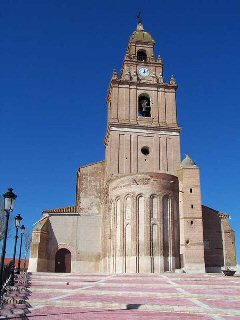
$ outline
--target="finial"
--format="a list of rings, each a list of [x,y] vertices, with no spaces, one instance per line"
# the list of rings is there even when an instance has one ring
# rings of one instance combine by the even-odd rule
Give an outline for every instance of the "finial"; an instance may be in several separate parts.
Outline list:
[[[144,30],[142,20],[141,12],[140,10],[137,16],[137,20],[138,22],[137,26],[137,30],[142,31]]]
[[[172,75],[169,82],[170,85],[176,85],[177,84],[176,81],[175,77]]]
[[[142,19],[141,12],[140,10],[137,16],[138,24],[142,24]]]
[[[118,79],[117,71],[114,69],[113,71],[112,80],[114,80]]]

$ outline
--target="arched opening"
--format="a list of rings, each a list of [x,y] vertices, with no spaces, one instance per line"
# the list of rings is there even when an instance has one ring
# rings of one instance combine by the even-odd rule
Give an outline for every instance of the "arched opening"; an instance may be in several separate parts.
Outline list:
[[[145,95],[140,95],[138,99],[138,115],[144,117],[151,117],[151,112],[150,99],[148,95],[144,94]]]
[[[70,273],[71,271],[71,253],[68,249],[62,248],[57,251],[55,257],[55,272],[62,273]]]
[[[146,62],[147,60],[147,55],[145,51],[146,50],[139,50],[137,53],[137,60],[140,61]]]

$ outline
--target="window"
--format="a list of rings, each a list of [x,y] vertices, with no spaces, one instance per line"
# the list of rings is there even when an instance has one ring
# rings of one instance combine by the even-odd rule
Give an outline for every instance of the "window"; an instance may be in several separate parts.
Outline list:
[[[145,146],[141,148],[141,153],[146,156],[149,154],[149,147]]]
[[[140,61],[147,61],[147,56],[145,50],[139,50],[137,53],[137,60]]]
[[[190,188],[190,193],[192,193],[192,188]]]
[[[150,100],[149,96],[145,95],[140,95],[138,99],[138,115],[144,117],[151,117],[151,111]]]

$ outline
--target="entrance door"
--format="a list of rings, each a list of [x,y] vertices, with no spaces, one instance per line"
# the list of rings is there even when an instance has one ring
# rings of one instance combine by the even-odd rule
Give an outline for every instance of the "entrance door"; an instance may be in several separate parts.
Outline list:
[[[68,249],[62,248],[64,249],[61,249],[56,252],[55,261],[55,272],[64,273],[70,273],[71,271],[71,253]]]

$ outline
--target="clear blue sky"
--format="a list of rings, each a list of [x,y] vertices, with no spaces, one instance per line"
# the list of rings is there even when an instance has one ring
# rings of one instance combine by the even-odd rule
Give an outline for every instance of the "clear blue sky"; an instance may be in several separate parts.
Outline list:
[[[155,54],[160,54],[165,63],[165,79],[174,74],[179,85],[177,97],[179,122],[182,127],[182,157],[186,152],[196,161],[201,170],[202,196],[204,204],[230,214],[232,218],[231,223],[236,232],[239,257],[240,237],[239,166],[240,162],[239,108],[240,76],[240,0],[228,0],[146,1],[96,1],[62,0],[20,1],[2,0],[0,7],[0,109],[1,162],[0,189],[2,194],[11,185],[18,195],[15,214],[21,213],[24,218],[24,223],[30,228],[34,222],[40,218],[42,209],[72,205],[75,201],[76,172],[79,166],[105,158],[103,141],[106,129],[106,105],[105,100],[108,86],[114,67],[119,72],[130,34],[136,29],[136,13],[142,9],[145,29],[152,34],[156,42]],[[12,254],[12,247],[8,247],[8,254]]]

